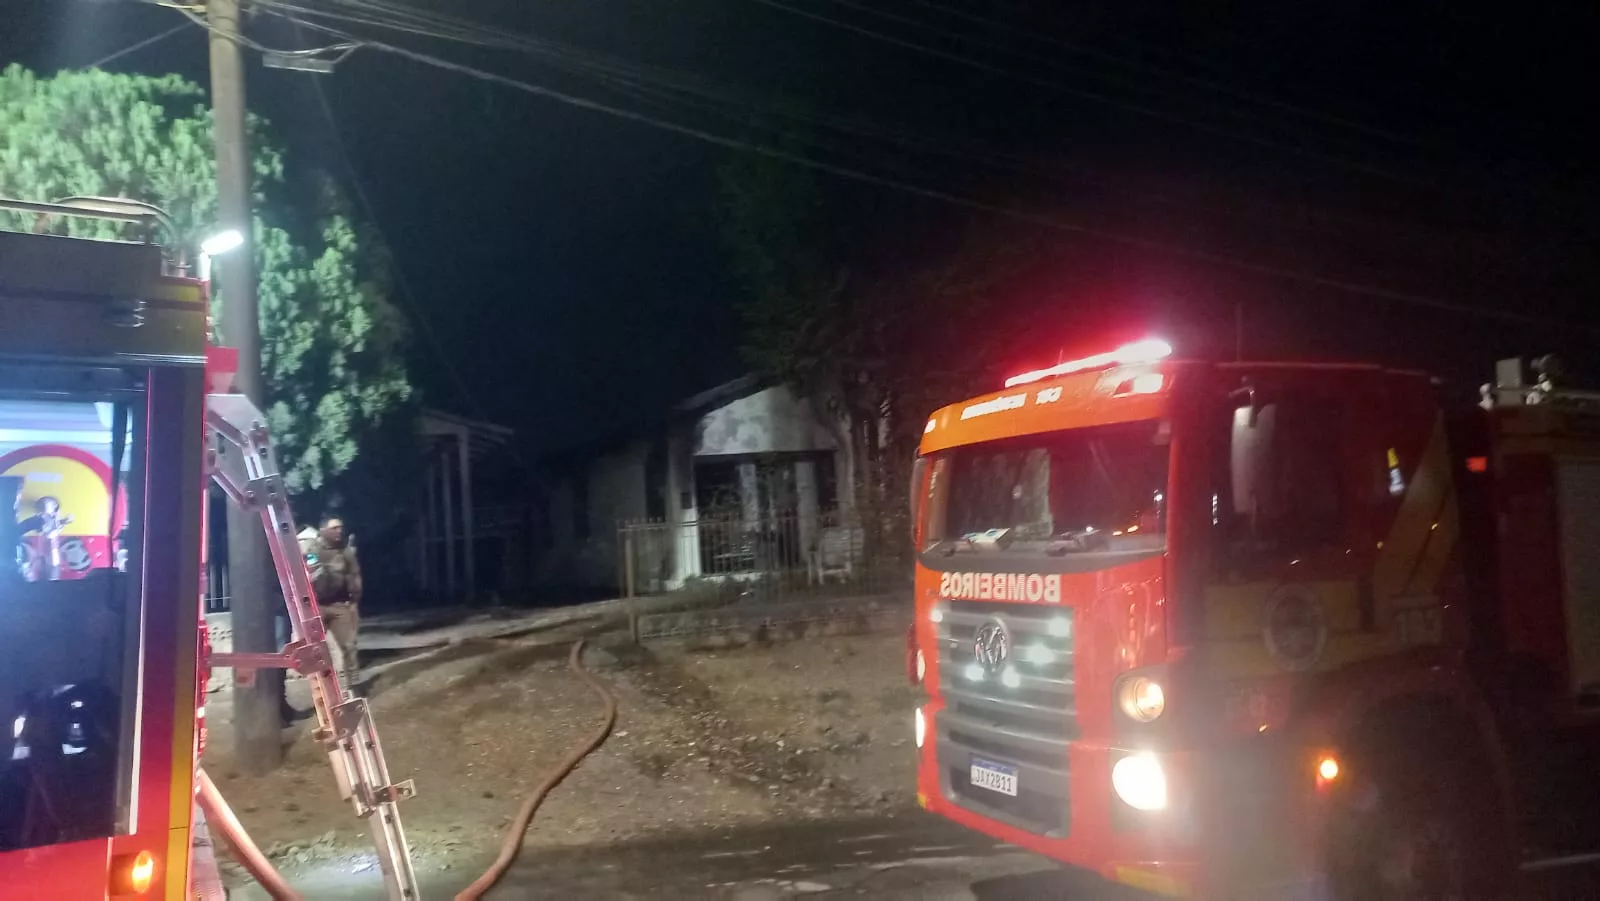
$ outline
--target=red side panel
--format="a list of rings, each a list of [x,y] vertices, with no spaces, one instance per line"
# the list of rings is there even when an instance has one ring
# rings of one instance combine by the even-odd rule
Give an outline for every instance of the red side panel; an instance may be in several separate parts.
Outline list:
[[[1567,639],[1562,600],[1560,541],[1552,457],[1541,455],[1507,455],[1501,459],[1497,483],[1500,554],[1500,588],[1506,648],[1512,657],[1547,663],[1555,668],[1547,674],[1555,680],[1552,687],[1566,684]]]
[[[106,897],[110,841],[102,839],[20,851],[0,856],[0,882],[7,898],[56,899],[96,899]]]

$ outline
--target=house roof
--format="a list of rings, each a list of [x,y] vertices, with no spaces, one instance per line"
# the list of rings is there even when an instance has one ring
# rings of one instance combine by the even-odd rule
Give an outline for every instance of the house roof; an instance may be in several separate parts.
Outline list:
[[[558,470],[585,466],[594,458],[615,453],[657,436],[674,425],[696,419],[714,410],[778,384],[778,379],[751,373],[719,384],[682,400],[660,413],[614,431],[609,434],[581,446],[545,456],[545,460]]]
[[[777,384],[778,380],[771,377],[752,373],[726,382],[696,394],[674,406],[674,413],[684,416],[698,416],[757,393]]]
[[[472,457],[476,459],[512,444],[515,438],[515,430],[509,427],[481,420],[475,420],[434,409],[423,409],[418,416],[418,430],[422,436],[430,438],[455,437],[463,434],[467,437]]]

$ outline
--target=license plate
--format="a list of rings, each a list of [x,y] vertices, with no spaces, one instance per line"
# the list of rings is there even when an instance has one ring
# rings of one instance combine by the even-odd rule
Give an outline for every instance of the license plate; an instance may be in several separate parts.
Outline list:
[[[970,761],[969,783],[973,786],[1013,797],[1018,796],[1018,785],[1017,768],[975,758]]]

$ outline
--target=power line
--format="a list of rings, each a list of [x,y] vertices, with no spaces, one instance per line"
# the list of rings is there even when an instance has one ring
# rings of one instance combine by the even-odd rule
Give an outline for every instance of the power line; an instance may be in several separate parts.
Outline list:
[[[556,67],[595,79],[632,99],[655,105],[665,102],[691,103],[684,94],[709,102],[711,113],[727,120],[741,114],[748,119],[772,114],[916,151],[1067,184],[1089,183],[1118,194],[1139,197],[1166,205],[1203,210],[1230,219],[1254,220],[1313,234],[1349,236],[1347,229],[1359,229],[1364,235],[1378,230],[1398,237],[1457,240],[1459,235],[1442,233],[1435,229],[1358,216],[1284,207],[1277,204],[1257,204],[1258,211],[1177,198],[1168,193],[1105,182],[1101,176],[1084,173],[1080,164],[1053,163],[1081,170],[1068,178],[1034,160],[1000,151],[954,135],[931,133],[914,134],[866,120],[796,109],[791,103],[770,97],[752,99],[682,72],[624,62],[601,54],[567,48],[553,42],[505,32],[490,31],[475,23],[374,0],[332,0],[336,4],[364,11],[359,14],[333,12],[324,8],[313,9],[280,0],[269,0],[264,4],[279,11],[374,26],[426,37],[527,54]],[[641,99],[639,92],[657,94],[655,99]],[[788,132],[786,137],[817,143]]]
[[[154,36],[145,39],[112,53],[84,66],[88,69],[98,68],[124,56],[138,51],[178,33],[190,27],[190,23],[183,23]]]
[[[1060,82],[983,62],[961,54],[943,50],[787,4],[778,0],[751,0],[756,3],[922,54],[939,58],[981,71],[1031,84],[1086,101],[1119,109],[1141,116],[1168,121],[1194,129],[1249,144],[1274,149],[1392,181],[1415,184],[1417,179],[1376,166],[1326,154],[1230,128],[1213,124]]]
[[[431,348],[452,379],[465,402],[483,419],[489,418],[442,347],[428,317],[411,290],[402,268],[391,259],[391,271],[401,295],[427,338]],[[186,28],[192,23],[253,50],[291,56],[313,56],[333,50],[351,52],[361,44],[353,38],[346,43],[305,50],[277,51],[250,40],[236,32],[227,32],[214,28],[210,22],[181,6],[152,0],[154,4],[174,9],[190,20],[165,32],[111,55],[108,60],[155,42]],[[378,221],[373,207],[356,170],[320,81],[313,80],[313,86],[344,168],[349,176],[358,201],[363,207],[368,221],[386,247],[390,245]],[[90,68],[103,64],[105,59]]]
[[[1424,142],[1415,137],[1272,97],[1242,90],[1218,81],[1181,72],[1167,67],[1133,59],[1078,42],[1018,27],[932,0],[912,0],[918,5],[954,17],[982,25],[996,32],[1009,34],[1050,45],[1137,71],[1147,71],[1245,102],[1257,104],[1295,115],[1407,145],[1422,146]],[[849,0],[835,0],[843,5],[865,9],[865,5]]]
[[[1520,313],[1473,307],[1422,294],[1336,278],[1083,225],[917,185],[821,161],[776,148],[718,134],[576,96],[561,91],[387,43],[366,40],[363,45],[447,71],[451,71],[577,107],[644,124],[731,149],[750,152],[841,177],[1065,233],[1091,237],[1131,247],[1261,275],[1434,310],[1528,324],[1580,328],[1588,326]],[[312,25],[325,31],[336,32],[327,26]]]
[[[1200,100],[1192,94],[1121,74],[1071,64],[974,33],[970,30],[960,31],[916,17],[892,12],[855,0],[830,0],[835,5],[933,34],[960,44],[969,44],[1005,53],[1009,59],[1019,59],[1052,68],[1063,68],[1085,77],[1107,83],[1142,94],[1168,98],[1187,106],[1205,102],[1224,117],[1240,119],[1250,124],[1262,124],[1260,111]],[[1122,62],[1124,68],[1130,67],[1128,63]]]
[[[486,30],[476,23],[378,0],[331,0],[336,5],[363,12],[367,15],[344,14],[283,3],[270,4],[304,14],[383,27],[419,35],[474,44],[485,47],[518,50],[580,66],[618,67],[617,62],[595,63],[594,59],[605,59],[598,54],[571,51],[551,42]],[[1008,77],[1020,79],[1047,88],[1230,137],[1344,165],[1361,168],[1396,179],[1406,180],[1405,176],[1389,173],[1371,166],[1321,154],[1273,140],[1127,102],[1121,99],[945,52],[769,0],[755,0],[798,15],[819,20],[921,52],[931,53]],[[846,0],[836,1],[899,21],[914,21],[892,14],[878,12]],[[650,74],[652,69],[622,65],[622,70]],[[389,15],[391,19],[373,18],[377,15]]]
[[[427,340],[431,349],[450,377],[464,402],[482,419],[491,419],[485,408],[468,387],[464,379],[445,351],[429,318],[413,292],[402,268],[391,256],[391,270],[399,292]],[[318,76],[313,75],[312,82],[321,109],[335,143],[336,149],[358,201],[365,212],[368,221],[386,248],[391,246],[379,223],[377,215],[349,153],[331,106]]]
[[[152,5],[174,10],[199,27],[241,47],[260,53],[283,57],[313,57],[331,52],[341,52],[346,55],[356,49],[356,44],[347,42],[319,48],[288,50],[283,50],[266,46],[247,37],[240,30],[219,28],[203,15],[195,11],[205,7],[183,5],[157,0],[140,0]]]
[[[311,16],[323,16],[434,38],[530,55],[552,66],[601,81],[616,90],[619,82],[643,87],[651,82],[665,84],[675,91],[713,97],[722,104],[745,104],[760,118],[773,113],[814,123],[849,134],[890,142],[946,157],[969,159],[991,167],[1062,181],[1061,174],[1041,168],[1030,160],[948,135],[908,134],[903,130],[885,129],[874,120],[869,125],[812,112],[798,113],[769,97],[750,100],[680,72],[628,62],[546,40],[487,28],[468,20],[419,10],[390,0],[327,0],[330,4],[354,10],[347,14],[293,5],[283,0],[265,0],[265,4]],[[1259,201],[1244,209],[1200,201],[1102,181],[1103,177],[1084,173],[1082,164],[1067,163],[1078,171],[1073,180],[1093,182],[1118,193],[1144,197],[1165,204],[1209,211],[1231,219],[1254,219],[1305,232],[1345,237],[1368,236],[1380,231],[1387,235],[1451,244],[1465,237],[1475,239],[1480,252],[1502,256],[1504,246],[1515,243],[1512,235],[1484,233],[1479,225],[1464,233],[1458,226],[1446,232],[1442,227]],[[1418,184],[1438,193],[1447,187],[1432,179]]]

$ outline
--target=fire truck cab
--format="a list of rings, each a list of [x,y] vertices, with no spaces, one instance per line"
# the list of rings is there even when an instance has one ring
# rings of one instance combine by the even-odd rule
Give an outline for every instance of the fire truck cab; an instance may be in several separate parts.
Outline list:
[[[189,898],[195,756],[207,303],[203,282],[170,274],[161,247],[153,243],[81,240],[53,235],[0,231],[0,504],[9,507],[0,521],[0,720],[6,729],[0,755],[0,895],[21,898]],[[5,201],[12,210],[41,206]]]
[[[1525,844],[1554,854],[1578,849],[1600,771],[1600,405],[1542,379],[1527,385],[1521,361],[1507,362],[1480,407],[1450,412],[1429,375],[1362,364],[1221,363],[1173,360],[1165,342],[1150,340],[1010,379],[1003,390],[938,410],[927,422],[912,481],[917,607],[908,667],[928,699],[915,713],[919,801],[928,811],[1116,882],[1172,896],[1356,898],[1498,896]]]

